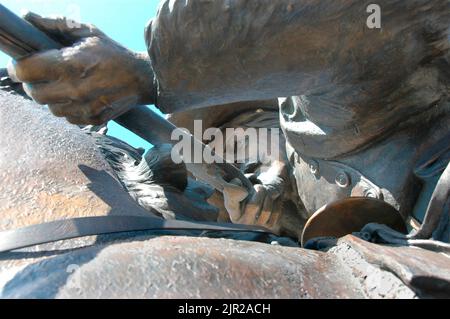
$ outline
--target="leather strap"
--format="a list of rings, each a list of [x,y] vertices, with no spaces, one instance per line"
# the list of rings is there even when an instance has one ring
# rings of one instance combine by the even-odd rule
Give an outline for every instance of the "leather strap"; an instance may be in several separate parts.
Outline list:
[[[251,232],[270,233],[267,229],[254,226],[227,224],[190,222],[175,220],[164,220],[160,218],[152,217],[122,216],[103,216],[101,217],[87,217],[62,220],[30,226],[14,230],[0,232],[0,253],[47,243],[88,236],[107,234],[139,231],[162,230],[191,230],[214,231]]]

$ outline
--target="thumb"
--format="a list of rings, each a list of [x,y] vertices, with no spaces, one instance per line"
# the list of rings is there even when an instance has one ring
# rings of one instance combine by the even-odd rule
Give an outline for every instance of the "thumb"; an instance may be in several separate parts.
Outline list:
[[[14,60],[9,60],[9,61],[5,70],[6,70],[6,75],[3,76],[8,76],[11,80],[12,82],[16,83],[20,83],[20,81],[17,76],[16,74],[16,70],[14,64],[15,63]]]
[[[229,214],[230,218],[232,222],[238,222],[242,215],[241,202],[247,198],[249,193],[243,187],[236,185],[240,180],[234,180],[225,187],[223,191],[224,201],[224,205]]]
[[[23,18],[31,24],[45,33],[58,42],[65,46],[70,46],[84,38],[95,36],[102,37],[105,35],[100,30],[93,25],[80,23],[65,17],[57,17],[53,18],[43,17],[33,12],[29,12],[25,14]]]

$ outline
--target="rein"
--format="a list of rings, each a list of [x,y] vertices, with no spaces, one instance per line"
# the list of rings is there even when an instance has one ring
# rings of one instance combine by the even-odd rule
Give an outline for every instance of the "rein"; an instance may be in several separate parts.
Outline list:
[[[98,217],[86,217],[61,220],[29,226],[22,228],[0,232],[0,253],[58,241],[83,237],[97,235],[142,231],[169,230],[188,230],[213,231],[253,232],[270,234],[270,231],[261,227],[229,224],[191,222],[175,220],[165,220],[160,218],[154,217],[122,216],[100,216]]]

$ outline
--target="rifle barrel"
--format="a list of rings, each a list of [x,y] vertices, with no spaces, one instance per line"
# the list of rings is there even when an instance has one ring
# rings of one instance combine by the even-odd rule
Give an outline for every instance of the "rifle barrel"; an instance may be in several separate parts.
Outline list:
[[[62,47],[61,45],[49,37],[44,33],[26,21],[20,18],[4,6],[0,4],[0,49],[15,59],[19,59],[35,52],[43,51],[53,49],[58,49]]]

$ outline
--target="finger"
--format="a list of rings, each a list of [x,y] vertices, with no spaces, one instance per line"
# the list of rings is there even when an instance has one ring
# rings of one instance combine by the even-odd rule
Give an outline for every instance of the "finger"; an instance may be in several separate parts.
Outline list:
[[[257,216],[257,224],[262,226],[267,225],[271,217],[274,205],[274,201],[271,197],[269,193],[268,195],[270,196],[266,196],[264,200],[264,203],[260,212],[259,216]]]
[[[282,189],[279,188],[281,188],[280,185],[266,184],[268,185],[265,185],[267,191],[270,197],[274,200],[280,197],[282,192]]]
[[[103,36],[104,34],[97,28],[90,24],[85,24],[63,17],[47,18],[31,12],[29,12],[22,17],[27,21],[59,42],[65,45],[70,45],[85,37],[96,36]]]
[[[107,98],[103,96],[98,97],[94,100],[85,102],[79,101],[71,97],[72,89],[65,89],[59,94],[55,93],[52,97],[57,102],[53,103],[48,103],[51,111],[54,115],[61,117],[71,117],[76,124],[80,124],[80,120],[84,125],[90,124],[91,125],[101,125],[118,116],[125,112],[124,108],[111,106]],[[46,97],[41,99],[43,100],[49,98]],[[47,89],[51,91],[51,87]]]
[[[239,202],[241,202],[247,198],[249,194],[249,192],[243,186],[243,185],[242,181],[238,178],[234,178],[227,184],[230,185],[236,186],[234,189],[235,193],[234,195]]]
[[[254,193],[250,199],[246,204],[244,211],[244,213],[241,218],[239,222],[249,225],[253,225],[257,224],[258,219],[261,213],[264,201],[267,196],[267,192],[262,185],[255,185],[254,189],[255,189]]]
[[[92,116],[87,119],[88,123],[91,125],[95,125],[97,126],[105,124],[111,119],[112,119],[111,114],[110,116],[109,112],[102,112],[100,115],[96,116]]]
[[[65,103],[70,102],[74,100],[71,96],[73,92],[73,88],[68,86],[69,85],[59,82],[52,82],[48,83],[44,82],[31,84],[29,83],[24,83],[23,87],[28,96],[29,96],[36,102],[41,105],[48,104],[54,104]]]
[[[16,83],[20,83],[20,81],[17,77],[15,67],[15,61],[11,59],[8,63],[6,69],[6,74],[2,74],[2,78],[4,76],[8,76],[11,80],[11,81]]]
[[[241,209],[242,205],[241,203],[247,196],[248,192],[243,188],[232,184],[228,184],[223,191],[224,201],[224,205],[230,216],[231,222],[237,222],[241,219],[242,213]]]
[[[85,119],[77,117],[69,116],[70,117],[66,117],[66,119],[70,124],[79,125],[88,125],[85,121]]]
[[[96,125],[98,124],[89,123],[90,120],[94,121],[97,123],[104,118],[102,116],[103,109],[93,108],[89,103],[83,104],[78,102],[74,102],[70,100],[69,101],[56,103],[52,104],[49,104],[49,108],[52,113],[56,116],[61,117],[68,117],[77,118],[84,121],[86,123]]]
[[[48,105],[49,109],[53,115],[57,116],[58,117],[69,117],[70,115],[69,113],[68,115],[67,109],[71,107],[72,101],[66,101],[68,102],[63,102],[51,104]]]
[[[66,119],[69,123],[76,125],[100,125],[103,123],[97,122],[91,118],[81,117],[71,116],[66,117]]]
[[[15,77],[21,82],[34,83],[54,80],[58,78],[59,73],[58,66],[62,60],[62,52],[59,50],[51,50],[34,54],[32,56],[16,61],[10,66],[11,70]]]
[[[226,222],[230,223],[231,221],[229,214],[224,205],[224,198],[223,194],[217,191],[214,191],[212,195],[208,198],[207,199],[207,203],[219,209],[219,214],[217,218],[217,222]]]
[[[279,224],[279,219],[281,215],[282,212],[285,212],[284,207],[284,203],[282,199],[278,199],[276,200],[272,200],[272,206],[268,220],[265,222],[264,227],[270,229],[276,233],[278,234],[280,225]]]

